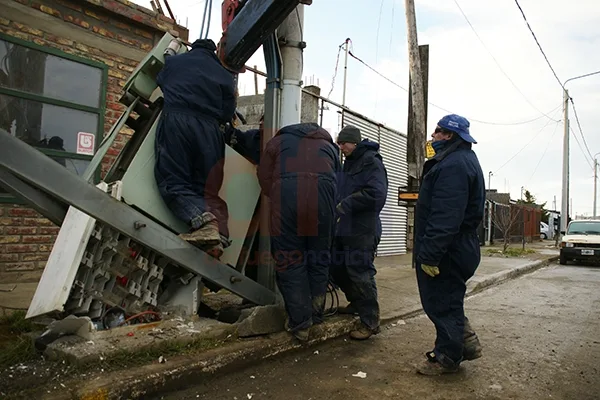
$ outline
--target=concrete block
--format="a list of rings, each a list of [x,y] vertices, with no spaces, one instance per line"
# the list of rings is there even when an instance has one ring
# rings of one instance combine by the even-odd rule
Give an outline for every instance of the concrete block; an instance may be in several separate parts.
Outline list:
[[[263,335],[283,331],[286,318],[286,315],[284,309],[277,305],[271,305],[267,306],[261,306],[243,310],[238,322],[238,337],[249,337]]]

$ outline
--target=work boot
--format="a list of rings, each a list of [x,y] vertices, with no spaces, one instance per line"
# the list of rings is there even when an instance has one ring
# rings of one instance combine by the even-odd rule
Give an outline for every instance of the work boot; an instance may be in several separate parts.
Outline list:
[[[219,243],[217,243],[219,244],[198,246],[199,248],[209,255],[216,259],[220,259],[224,252],[223,244]]]
[[[221,235],[219,233],[219,228],[216,219],[206,223],[199,228],[190,233],[180,234],[179,237],[183,240],[188,242],[196,246],[209,245],[222,245]]]
[[[469,320],[465,318],[464,332],[463,341],[463,360],[468,361],[474,360],[482,356],[482,347],[477,336],[475,332],[471,326]]]
[[[476,334],[473,334],[468,337],[464,339],[463,346],[463,361],[469,361],[474,360],[480,358],[482,355],[482,347]]]
[[[285,331],[289,332],[296,337],[299,341],[303,342],[307,342],[309,338],[310,328],[304,329],[302,330],[292,331],[289,325],[289,318],[286,318],[284,325],[284,327]]]
[[[361,323],[361,326],[357,329],[350,332],[350,337],[355,340],[364,340],[369,339],[372,335],[376,335],[380,332],[380,328],[378,326],[378,328],[374,330]]]
[[[340,307],[338,308],[338,312],[339,314],[350,315],[357,315],[358,313],[351,303],[346,306]]]
[[[459,367],[457,366],[450,367],[442,365],[437,359],[433,351],[426,354],[427,360],[417,367],[417,373],[428,376],[438,376],[446,374],[456,373],[459,371]]]

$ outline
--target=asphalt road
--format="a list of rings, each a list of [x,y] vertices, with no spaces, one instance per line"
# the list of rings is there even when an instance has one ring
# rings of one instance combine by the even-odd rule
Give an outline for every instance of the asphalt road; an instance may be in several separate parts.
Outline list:
[[[484,347],[484,356],[478,360],[463,363],[460,373],[450,376],[426,377],[415,374],[414,365],[424,359],[424,352],[431,349],[434,336],[433,326],[426,317],[418,317],[389,326],[371,341],[356,342],[343,338],[269,360],[255,366],[232,374],[222,375],[176,393],[164,395],[162,399],[209,399],[213,400],[276,399],[340,399],[469,399],[600,399],[600,268],[555,265],[491,289],[468,299],[466,305],[467,313]],[[353,377],[360,372],[367,373],[365,378]]]

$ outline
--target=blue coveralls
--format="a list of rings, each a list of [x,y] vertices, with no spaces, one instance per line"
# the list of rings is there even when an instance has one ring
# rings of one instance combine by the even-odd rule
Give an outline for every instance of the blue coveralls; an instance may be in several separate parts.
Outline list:
[[[225,123],[230,122],[235,112],[235,88],[233,75],[222,66],[215,53],[216,45],[210,40],[198,40],[193,43],[191,51],[166,58],[165,66],[158,75],[157,82],[163,93],[164,105],[156,135],[155,153],[156,157],[155,176],[159,191],[169,209],[179,218],[190,225],[192,230],[198,229],[205,223],[201,216],[206,212],[210,212],[217,218],[220,233],[225,237],[229,237],[227,203],[217,195],[222,186],[224,171],[225,141],[222,129]]]
[[[375,253],[382,234],[382,227],[379,215],[385,204],[388,188],[388,178],[379,149],[378,143],[363,139],[345,160],[342,173],[338,181],[338,201],[342,210],[337,224],[333,248],[333,255],[331,275],[335,283],[341,288],[350,304],[358,313],[363,324],[375,332],[379,327],[379,307],[375,280],[376,270],[374,264]]]
[[[230,145],[234,150],[254,164],[258,165],[260,161],[261,138],[259,129],[252,129],[244,131],[231,127],[225,131],[225,137],[226,143]]]
[[[271,209],[270,218],[271,252],[276,264],[276,280],[284,301],[289,320],[289,328],[291,332],[307,329],[312,325],[322,322],[328,281],[336,201],[336,176],[341,168],[338,150],[328,132],[315,123],[302,123],[284,127],[269,141],[261,157],[259,168],[259,181],[264,194],[270,198]]]
[[[446,367],[456,367],[462,360],[465,317],[464,312],[464,298],[466,291],[466,283],[474,274],[480,262],[480,246],[476,230],[483,218],[485,201],[485,185],[483,173],[476,155],[471,149],[471,145],[456,137],[444,150],[425,163],[415,214],[416,232],[415,250],[417,279],[423,309],[435,326],[437,334],[434,352],[436,360]],[[439,267],[440,274],[434,277],[428,276],[421,268],[421,263]]]

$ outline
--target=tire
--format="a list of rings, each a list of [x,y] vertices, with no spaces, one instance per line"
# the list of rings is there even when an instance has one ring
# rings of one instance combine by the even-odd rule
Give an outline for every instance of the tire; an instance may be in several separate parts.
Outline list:
[[[560,265],[567,265],[567,259],[562,255],[560,255],[559,261]]]
[[[541,234],[541,239],[543,240],[547,240],[547,235],[544,233]]]

